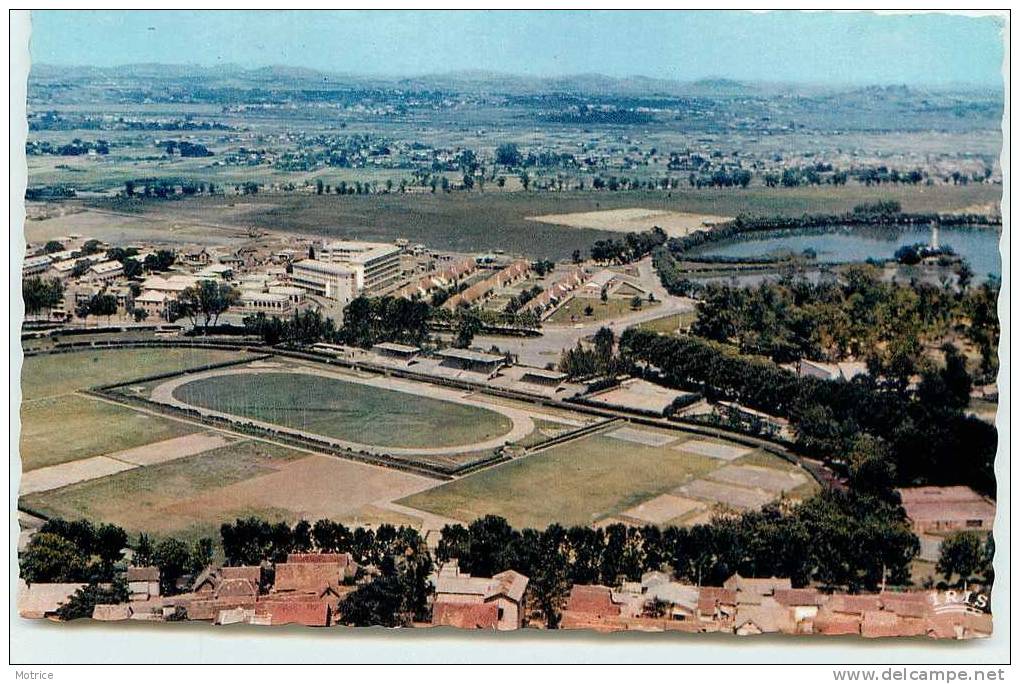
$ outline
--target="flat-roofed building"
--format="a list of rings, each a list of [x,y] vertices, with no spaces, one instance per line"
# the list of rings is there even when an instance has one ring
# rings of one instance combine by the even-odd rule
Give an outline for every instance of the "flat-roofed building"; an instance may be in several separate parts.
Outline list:
[[[268,292],[271,294],[277,294],[286,296],[293,304],[300,304],[304,298],[305,291],[301,288],[295,286],[283,285],[272,285],[268,287]]]
[[[481,352],[465,349],[452,348],[435,352],[442,360],[442,365],[470,371],[492,374],[498,371],[506,362],[505,357],[501,355]]]
[[[372,351],[381,356],[406,361],[410,361],[422,351],[419,347],[415,346],[386,342],[376,344],[372,347]]]
[[[40,255],[42,256],[29,257],[24,260],[22,272],[23,277],[27,277],[42,274],[50,267],[51,259],[49,255]]]
[[[142,293],[134,299],[134,308],[143,310],[146,314],[147,318],[157,319],[165,319],[167,316],[169,304],[171,300],[166,293],[153,290],[149,290]]]
[[[291,311],[293,304],[287,295],[262,292],[251,290],[244,290],[240,296],[240,304],[247,311],[265,313],[271,315],[282,315],[287,314]]]
[[[107,282],[115,279],[123,275],[124,271],[123,264],[118,261],[110,260],[92,264],[87,272],[86,277],[90,280],[102,282]]]
[[[316,253],[317,260],[345,265],[355,272],[356,292],[374,294],[387,289],[396,283],[401,276],[400,248],[392,244],[342,240],[325,243]]]
[[[944,532],[960,530],[991,531],[994,523],[996,507],[994,502],[966,486],[924,486],[898,489],[904,509],[917,534]]]
[[[357,277],[354,269],[342,264],[310,259],[294,262],[291,276],[293,284],[309,293],[331,300],[343,303],[347,303],[355,297],[359,291],[357,284]]]
[[[568,377],[567,374],[559,371],[536,368],[528,368],[522,373],[521,381],[546,386],[555,387],[566,381]]]

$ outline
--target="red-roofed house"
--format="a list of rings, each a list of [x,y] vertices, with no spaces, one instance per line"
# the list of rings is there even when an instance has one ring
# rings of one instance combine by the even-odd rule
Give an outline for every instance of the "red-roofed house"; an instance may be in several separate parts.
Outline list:
[[[433,624],[436,624],[436,607],[442,604],[454,604],[467,605],[490,604],[495,605],[497,618],[496,628],[500,630],[509,630],[518,629],[523,623],[525,613],[524,598],[528,583],[528,577],[511,570],[499,573],[490,578],[476,577],[460,572],[457,560],[451,560],[440,568],[435,580],[435,597],[433,603]],[[466,621],[482,617],[481,611],[477,613],[464,609]],[[448,616],[452,619],[453,613],[444,608],[440,613],[441,617]]]
[[[448,603],[444,602],[435,604],[433,608],[432,626],[446,626],[467,629],[486,629],[497,630],[499,617],[499,607],[494,603],[473,604],[469,603]]]

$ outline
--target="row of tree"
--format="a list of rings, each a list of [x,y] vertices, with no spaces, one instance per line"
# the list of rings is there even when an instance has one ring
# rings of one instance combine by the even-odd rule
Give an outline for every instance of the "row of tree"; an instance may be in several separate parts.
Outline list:
[[[667,235],[660,227],[656,226],[650,230],[643,232],[630,232],[625,235],[623,240],[608,239],[596,241],[590,250],[591,258],[595,261],[601,263],[629,263],[640,259],[650,254],[652,250],[666,243]]]
[[[804,453],[826,458],[836,465],[843,465],[855,439],[863,432],[880,438],[888,449],[887,459],[899,483],[968,484],[991,494],[995,489],[993,466],[998,436],[993,425],[963,413],[959,406],[919,398],[916,393],[906,394],[889,391],[861,378],[848,382],[798,376],[765,358],[743,355],[729,346],[691,336],[665,336],[632,327],[622,335],[619,346],[622,357],[635,369],[664,384],[703,393],[708,399],[734,401],[769,414],[789,419],[797,435],[797,445]],[[951,385],[949,376],[940,380]]]

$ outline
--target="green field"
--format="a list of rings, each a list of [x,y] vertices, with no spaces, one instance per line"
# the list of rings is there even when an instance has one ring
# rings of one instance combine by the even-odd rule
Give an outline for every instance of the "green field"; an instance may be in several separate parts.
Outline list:
[[[720,467],[720,461],[670,448],[646,447],[603,436],[595,436],[558,446],[403,499],[399,503],[415,508],[465,521],[489,514],[503,516],[514,526],[543,528],[555,521],[565,525],[589,525],[602,518],[613,515]]]
[[[585,192],[460,192],[449,194],[390,194],[350,196],[267,193],[242,198],[220,197],[197,197],[177,201],[92,199],[88,205],[174,223],[308,233],[333,237],[388,241],[403,237],[439,249],[468,252],[504,249],[509,253],[556,259],[569,258],[574,248],[586,252],[597,239],[620,239],[620,233],[549,225],[528,220],[534,216],[635,207],[734,216],[741,214],[798,216],[810,212],[827,213],[848,211],[860,203],[881,200],[899,200],[905,211],[950,211],[1001,200],[1001,185],[973,184],[965,186],[939,185],[928,187],[869,187],[857,185],[785,188],[750,187],[746,189],[682,188],[667,191]]]
[[[197,428],[188,424],[151,415],[89,397],[74,394],[35,400],[23,404],[21,414],[22,423],[20,452],[24,471],[118,451],[193,433]]]
[[[22,373],[21,439],[20,448],[23,470],[30,470],[121,450],[192,433],[196,429],[183,423],[150,415],[73,393],[91,386],[127,380],[134,377],[173,371],[242,358],[240,354],[226,351],[178,349],[132,349],[72,352],[25,358]]]
[[[631,307],[631,298],[609,297],[605,303],[598,297],[589,297],[575,296],[569,300],[549,317],[546,322],[550,324],[562,324],[609,321],[634,313],[658,306],[660,302],[650,302],[644,299],[640,310]],[[585,310],[590,305],[592,309],[592,316],[585,315]]]
[[[55,490],[26,495],[19,500],[21,505],[40,513],[72,519],[81,518],[118,524],[133,534],[139,532],[173,533],[186,535],[215,534],[219,524],[252,511],[241,501],[225,503],[224,510],[208,515],[203,511],[190,509],[182,510],[175,505],[201,493],[272,472],[285,463],[307,457],[306,453],[271,444],[248,440],[170,462],[139,468],[98,479],[74,484]]]
[[[236,352],[204,349],[163,348],[84,351],[29,357],[25,359],[22,371],[22,396],[25,401],[63,394],[98,385],[124,381],[134,378],[166,372],[172,372],[205,365],[240,359],[243,355]]]
[[[353,442],[384,447],[437,447],[467,445],[497,437],[510,431],[512,424],[506,416],[489,410],[315,375],[291,373],[238,373],[201,379],[178,387],[173,393],[176,398],[189,404]]]
[[[674,314],[641,323],[636,326],[638,329],[667,334],[675,334],[681,328],[686,329],[696,320],[697,316],[696,311]]]

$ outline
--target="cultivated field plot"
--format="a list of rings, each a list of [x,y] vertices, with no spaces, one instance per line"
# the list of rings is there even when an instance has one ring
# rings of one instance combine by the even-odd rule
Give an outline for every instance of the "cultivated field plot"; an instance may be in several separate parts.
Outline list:
[[[529,217],[533,221],[569,227],[621,232],[645,232],[657,226],[665,231],[670,237],[683,237],[694,231],[707,229],[714,225],[729,221],[733,217],[643,208],[625,208],[590,212],[582,212],[566,214],[557,214]]]
[[[640,379],[628,381],[612,389],[587,397],[590,402],[612,407],[617,407],[663,414],[678,399],[685,399],[692,396],[691,393],[664,387]]]
[[[623,516],[641,523],[647,523],[662,525],[674,520],[681,518],[694,511],[700,511],[706,509],[706,503],[677,496],[672,494],[664,494],[623,512]]]
[[[22,496],[22,504],[41,513],[71,518],[84,517],[116,523],[132,533],[144,531],[158,535],[215,536],[219,525],[240,516],[257,515],[273,520],[285,520],[291,523],[303,518],[313,521],[323,517],[355,523],[419,524],[421,520],[387,508],[389,500],[435,485],[436,480],[329,456],[308,453],[256,440],[244,440],[197,455],[147,467],[124,471],[104,478],[76,484],[52,491]]]
[[[726,484],[705,479],[700,479],[677,488],[672,492],[677,496],[694,498],[718,502],[739,510],[749,510],[758,508],[772,500],[773,496],[764,491]]]
[[[724,492],[720,498],[713,500],[711,488],[726,489],[729,485],[703,480],[725,463],[703,455],[681,451],[677,447],[644,445],[603,435],[595,435],[560,445],[476,473],[400,500],[399,504],[467,522],[486,514],[502,515],[516,526],[543,527],[551,523],[589,525],[607,518],[623,518],[656,524],[681,517],[718,501],[729,505],[733,497]],[[695,496],[673,491],[696,480],[707,483],[709,487]],[[767,503],[773,496],[751,489],[740,491]],[[774,462],[780,473],[786,465],[778,458],[762,455],[765,463]],[[677,430],[675,439],[682,439],[687,435]]]
[[[752,453],[753,449],[742,445],[725,443],[698,439],[693,439],[684,443],[680,448],[686,451],[698,454],[712,458],[725,461],[732,461]]]
[[[423,396],[427,387],[418,395],[307,372],[264,371],[260,372],[238,371],[209,376],[182,384],[173,390],[173,398],[186,404],[232,415],[254,419],[308,433],[365,445],[405,448],[468,447],[497,438],[510,432],[512,421],[501,413],[466,403],[459,403]]]
[[[244,355],[237,352],[205,349],[173,348],[146,348],[140,349],[81,351],[29,357],[25,359],[22,372],[22,393],[24,401],[67,393],[97,385],[117,383],[144,376],[180,371],[196,367],[241,359]]]
[[[90,397],[70,394],[28,401],[22,404],[20,454],[24,471],[65,463],[147,444],[189,434],[198,429],[192,425],[137,411]]]
[[[197,431],[192,425],[144,413],[74,393],[87,387],[124,381],[135,377],[175,371],[244,358],[240,353],[202,349],[160,348],[70,352],[25,358],[22,373],[21,439],[20,454],[25,471],[105,454],[185,435]]]
[[[609,433],[609,437],[647,446],[651,446],[658,447],[673,443],[677,440],[677,435],[664,432],[665,431],[653,431],[638,428],[624,427]]]
[[[782,471],[770,468],[746,465],[738,465],[734,466],[727,466],[712,473],[709,478],[716,481],[748,487],[753,487],[777,494],[793,490],[807,482],[807,478],[804,474],[794,471]]]
[[[192,499],[239,482],[274,472],[290,461],[307,457],[307,453],[253,440],[245,440],[195,455],[151,466],[131,468],[110,476],[70,485],[59,489],[21,496],[21,505],[49,516],[60,516],[71,519],[82,517],[116,523],[131,532],[149,531],[158,534],[178,534],[184,532],[213,533],[219,524],[239,515],[263,511],[260,507],[235,499],[212,510],[192,505]],[[294,497],[302,496],[299,490],[290,488]],[[273,511],[275,519],[282,519],[280,511]]]

